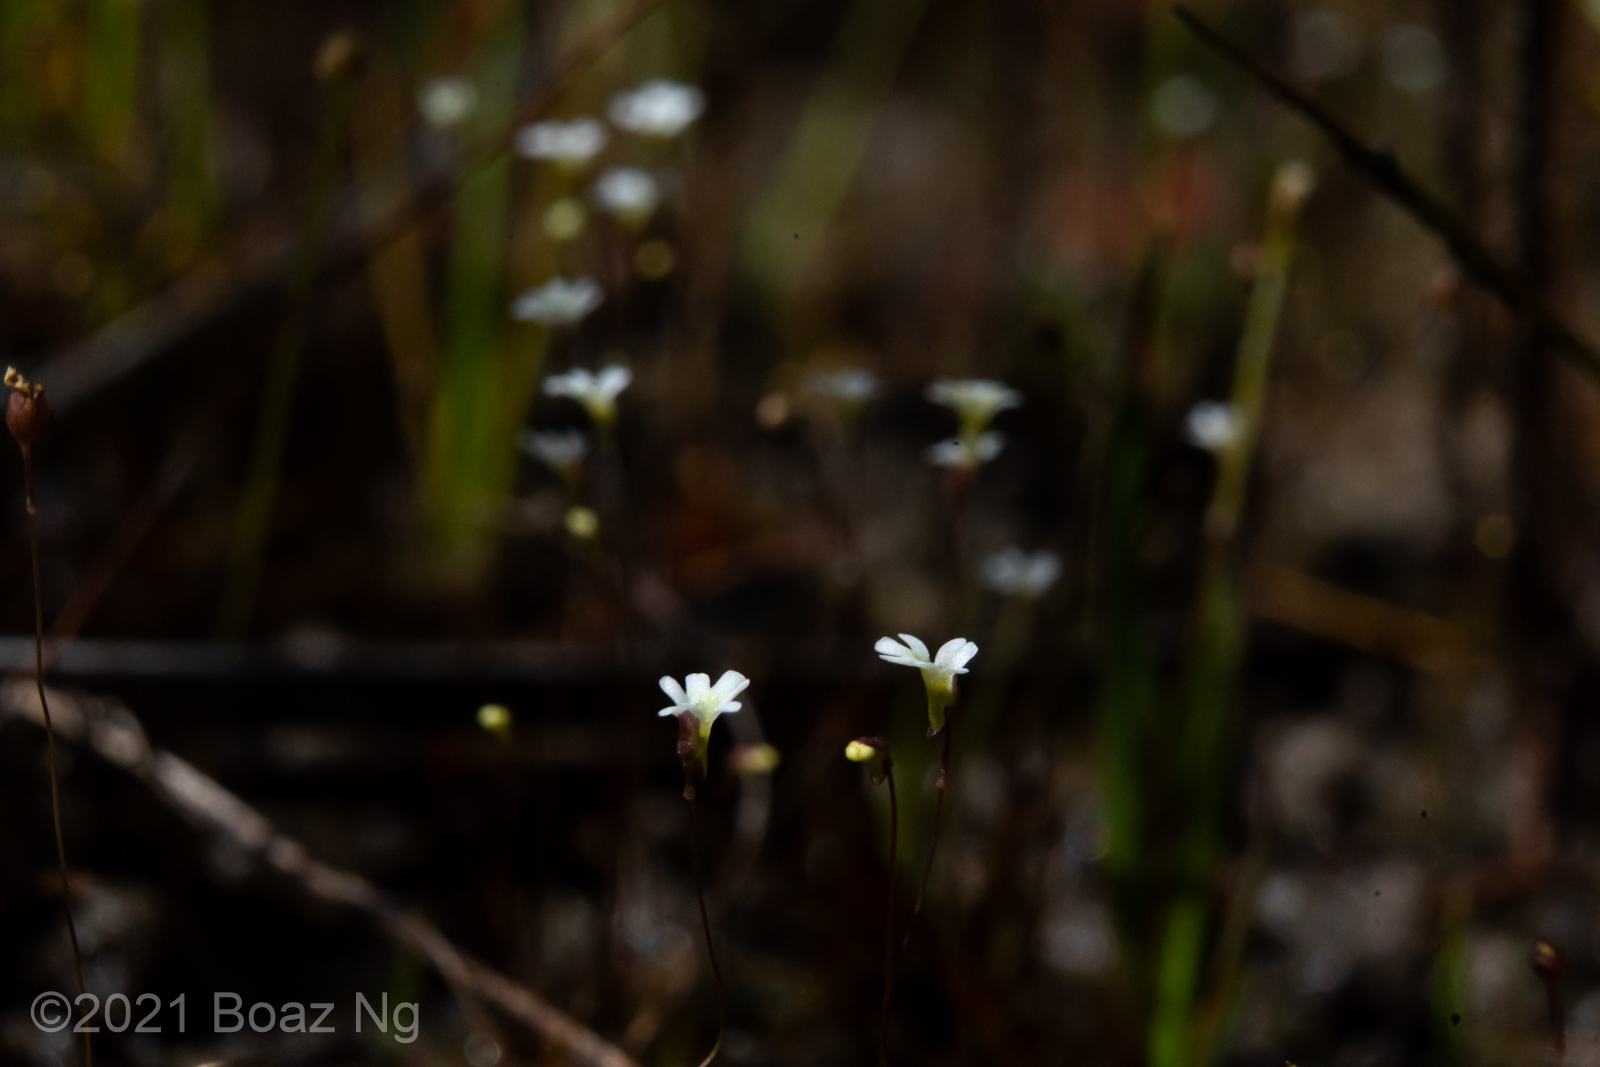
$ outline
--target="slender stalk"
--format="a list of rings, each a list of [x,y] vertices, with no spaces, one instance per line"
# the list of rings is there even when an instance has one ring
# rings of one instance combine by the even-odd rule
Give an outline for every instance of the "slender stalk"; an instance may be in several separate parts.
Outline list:
[[[902,947],[908,944],[916,921],[922,908],[934,863],[942,820],[942,813],[949,780],[949,768],[954,718],[953,706],[947,713],[939,772],[936,782],[937,793],[932,838],[926,863]]]
[[[884,985],[880,1017],[880,1037],[879,1060],[880,1067],[888,1067],[888,1028],[894,969],[894,937],[893,933],[897,852],[898,814],[897,796],[891,763],[885,761],[885,775],[888,785],[891,813],[887,891],[885,941]]]
[[[31,446],[25,443],[21,445],[23,461],[28,532],[30,545],[35,614],[35,682],[46,732],[53,821],[66,922],[80,996],[86,993],[82,956],[74,922],[62,823],[55,732],[42,680],[43,666],[43,642],[42,597],[35,501],[32,484]],[[93,1067],[91,1035],[85,1030],[83,1037],[85,1067]]]
[[[352,99],[351,76],[347,70],[332,77],[321,129],[312,182],[295,268],[290,280],[285,317],[276,336],[257,419],[249,471],[235,523],[227,561],[224,591],[217,624],[218,637],[243,638],[247,634],[258,590],[262,552],[266,543],[292,416],[295,387],[307,333],[313,288],[339,173],[339,160]]]
[[[708,1067],[717,1056],[726,1033],[726,1000],[723,982],[714,946],[700,868],[695,795],[692,778],[686,776],[685,796],[689,806],[689,820],[691,839],[691,856],[695,885],[706,945],[716,986],[719,1018],[719,1027],[715,1044],[698,1067]]]

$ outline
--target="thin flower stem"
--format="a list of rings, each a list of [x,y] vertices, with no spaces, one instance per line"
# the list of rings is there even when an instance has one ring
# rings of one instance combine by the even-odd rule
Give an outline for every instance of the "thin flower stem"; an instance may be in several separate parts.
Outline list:
[[[916,922],[922,908],[934,864],[942,820],[942,811],[949,783],[949,768],[954,718],[953,707],[947,713],[938,779],[932,840],[918,893],[902,944],[902,949],[908,944]]]
[[[698,902],[708,954],[716,986],[719,1018],[719,1026],[716,1042],[698,1067],[708,1067],[717,1056],[726,1031],[726,1003],[723,982],[718,961],[716,956],[700,870],[695,795],[692,780],[686,783],[686,796],[689,806],[689,820],[691,836],[691,857]]]
[[[880,1040],[879,1059],[880,1067],[889,1067],[888,1040],[889,1017],[894,971],[894,925],[898,819],[897,793],[894,781],[892,763],[886,762],[885,771],[889,792],[891,815],[887,888],[884,977],[884,986],[880,1018]]]
[[[35,614],[35,681],[46,733],[54,831],[57,847],[64,908],[76,978],[80,995],[87,994],[82,957],[74,922],[62,823],[55,733],[42,680],[43,666],[43,641],[42,598],[35,502],[32,485],[31,447],[24,443],[22,447],[28,532],[30,545]],[[84,1067],[93,1067],[91,1035],[85,1030],[83,1037]]]

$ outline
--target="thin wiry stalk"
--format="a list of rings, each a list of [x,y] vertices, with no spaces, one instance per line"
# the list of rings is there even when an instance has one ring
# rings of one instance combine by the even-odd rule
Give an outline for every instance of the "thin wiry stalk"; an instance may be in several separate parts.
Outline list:
[[[64,910],[77,983],[80,996],[87,994],[82,958],[74,921],[62,822],[55,733],[42,681],[43,665],[43,639],[42,598],[35,502],[32,486],[31,447],[24,443],[22,447],[28,532],[30,545],[35,615],[35,681],[46,733],[54,832],[57,846]],[[85,1030],[83,1037],[85,1067],[92,1067],[92,1047],[90,1033]]]
[[[926,863],[902,947],[908,944],[916,922],[922,908],[934,863],[942,819],[942,812],[949,782],[949,768],[954,718],[954,711],[952,707],[947,713],[939,772],[936,782],[937,792],[932,838]]]
[[[887,870],[887,891],[885,941],[884,985],[880,1017],[880,1038],[879,1059],[880,1067],[889,1067],[888,1040],[889,1018],[894,969],[894,925],[898,819],[897,793],[894,781],[892,765],[886,761],[885,774],[888,786],[891,812],[889,847],[889,860]]]
[[[716,986],[719,1020],[719,1026],[716,1042],[698,1067],[709,1067],[719,1052],[726,1030],[726,1001],[722,977],[714,946],[700,869],[695,796],[691,781],[685,790],[689,806],[691,841],[691,856],[695,885],[706,945]]]

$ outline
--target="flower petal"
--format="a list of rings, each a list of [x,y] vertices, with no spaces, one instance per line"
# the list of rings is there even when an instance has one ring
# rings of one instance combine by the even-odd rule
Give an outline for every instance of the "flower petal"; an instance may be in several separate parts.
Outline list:
[[[749,686],[750,680],[737,671],[727,670],[719,679],[711,691],[720,704],[730,700]]]
[[[694,710],[681,705],[675,705],[675,706],[663,709],[658,712],[658,717],[676,716],[687,710]]]
[[[740,710],[743,705],[739,702],[736,701],[724,704],[718,709],[718,713],[731,713]]]
[[[875,651],[886,658],[897,656],[903,657],[909,655],[909,650],[898,642],[886,636],[879,639],[874,646]]]
[[[689,701],[685,692],[676,680],[669,676],[663,676],[659,681],[659,685],[662,691],[667,695],[679,706],[687,705]]]
[[[613,398],[629,385],[632,379],[631,371],[625,366],[618,364],[611,364],[602,369],[596,379],[596,389]]]
[[[920,660],[924,662],[931,662],[929,652],[925,643],[913,635],[902,633],[899,637],[911,653]]]
[[[954,638],[939,648],[935,663],[943,670],[959,670],[976,655],[978,648],[976,644],[963,638]]]
[[[709,676],[703,673],[697,673],[686,676],[687,699],[689,703],[698,705],[708,692],[710,687]]]

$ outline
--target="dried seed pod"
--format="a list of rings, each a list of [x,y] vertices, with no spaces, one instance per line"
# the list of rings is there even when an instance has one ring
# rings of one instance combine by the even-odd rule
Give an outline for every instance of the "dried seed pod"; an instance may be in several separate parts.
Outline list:
[[[15,368],[8,368],[3,383],[11,390],[6,409],[6,423],[14,438],[25,448],[31,445],[44,430],[50,419],[52,413],[42,385],[28,382]]]

